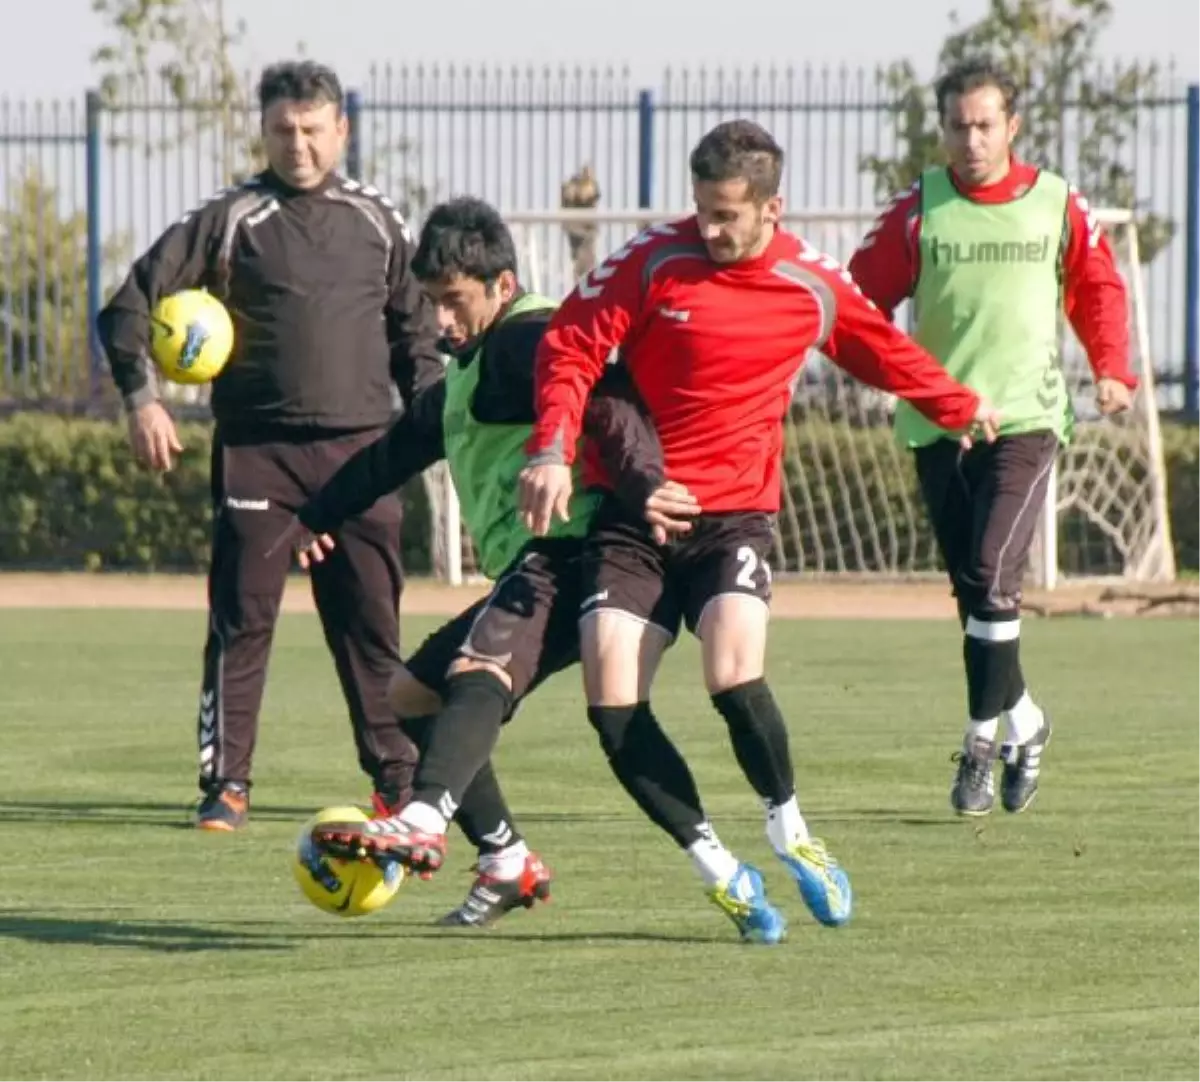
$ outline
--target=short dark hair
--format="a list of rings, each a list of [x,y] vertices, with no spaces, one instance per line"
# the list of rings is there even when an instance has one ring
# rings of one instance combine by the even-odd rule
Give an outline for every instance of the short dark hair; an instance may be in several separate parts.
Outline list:
[[[974,57],[955,65],[936,82],[935,90],[939,119],[944,119],[949,96],[958,96],[987,87],[992,87],[1000,91],[1003,98],[1005,113],[1010,116],[1017,112],[1019,95],[1017,83],[1008,71],[988,57]]]
[[[458,275],[491,284],[503,271],[517,272],[516,248],[511,234],[497,209],[479,198],[463,196],[437,205],[429,213],[422,228],[417,249],[412,262],[412,270],[417,279],[424,282],[443,280]]]
[[[277,100],[288,100],[307,103],[333,102],[341,112],[343,101],[343,88],[335,72],[330,68],[312,61],[304,60],[275,63],[265,68],[260,78],[257,90],[260,110],[264,111]]]
[[[778,194],[784,161],[784,152],[768,131],[752,121],[739,119],[718,124],[699,141],[690,156],[690,169],[694,179],[703,182],[721,182],[739,179],[747,181],[749,195],[760,203]]]

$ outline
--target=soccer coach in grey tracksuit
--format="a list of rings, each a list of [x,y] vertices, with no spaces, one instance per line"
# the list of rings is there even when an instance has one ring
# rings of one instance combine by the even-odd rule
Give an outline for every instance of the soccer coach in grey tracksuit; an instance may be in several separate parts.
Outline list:
[[[406,402],[442,375],[435,313],[409,270],[412,240],[400,214],[386,196],[335,173],[348,134],[341,87],[334,72],[308,61],[275,65],[264,72],[258,89],[268,169],[240,185],[224,190],[171,226],[139,260],[98,318],[98,332],[128,413],[131,442],[139,458],[152,469],[168,470],[181,446],[147,360],[150,312],[159,298],[184,288],[204,287],[225,302],[235,326],[234,354],[212,389],[214,534],[209,582],[209,621],[199,713],[200,784],[204,794],[196,825],[209,830],[237,830],[247,819],[252,757],[269,652],[292,553],[284,549],[268,558],[267,551],[301,507],[355,451],[376,439],[392,416],[392,383]],[[392,806],[406,797],[417,752],[401,731],[387,703],[387,684],[399,659],[398,606],[402,585],[399,499],[392,496],[343,525],[333,557],[314,570],[313,594],[350,713],[360,761],[382,802]]]

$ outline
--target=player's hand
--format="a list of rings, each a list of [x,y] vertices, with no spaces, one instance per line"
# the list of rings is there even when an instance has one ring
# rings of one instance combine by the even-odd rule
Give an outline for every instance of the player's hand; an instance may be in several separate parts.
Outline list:
[[[285,549],[294,551],[299,566],[307,571],[315,564],[322,563],[327,555],[336,548],[336,543],[329,533],[314,534],[305,527],[298,517],[293,517],[284,531],[273,541],[264,554],[264,558],[269,560]]]
[[[573,486],[571,468],[564,464],[545,463],[526,467],[519,476],[519,500],[518,507],[521,520],[527,529],[535,536],[543,536],[549,531],[555,516],[565,522],[569,516],[569,504]]]
[[[999,412],[982,398],[974,417],[971,429],[960,437],[960,444],[963,449],[970,449],[980,438],[988,443],[994,442],[998,436],[1001,418]]]
[[[1105,416],[1111,416],[1125,412],[1131,408],[1133,399],[1133,392],[1121,381],[1111,378],[1101,378],[1096,385],[1096,399],[1099,412]]]
[[[327,555],[333,552],[336,547],[334,539],[329,533],[323,533],[315,536],[310,534],[296,547],[296,556],[299,566],[304,570],[309,570],[313,565],[323,563]]]
[[[154,470],[168,472],[173,467],[173,456],[183,451],[174,423],[166,409],[160,402],[150,402],[132,411],[128,417],[128,424],[130,444],[138,461]]]
[[[652,534],[656,543],[663,544],[675,537],[684,535],[692,529],[694,520],[701,510],[699,503],[686,486],[667,480],[648,496],[645,505],[645,517],[652,529]]]

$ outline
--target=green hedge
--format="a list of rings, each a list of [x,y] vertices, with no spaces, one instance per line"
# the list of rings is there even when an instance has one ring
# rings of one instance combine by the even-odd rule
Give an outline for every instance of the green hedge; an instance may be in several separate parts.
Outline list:
[[[207,567],[212,519],[209,482],[210,426],[203,424],[181,424],[178,429],[185,451],[172,471],[158,477],[138,466],[129,449],[124,422],[69,419],[27,412],[0,423],[0,567],[151,571],[195,571]],[[417,575],[429,571],[429,511],[423,484],[418,478],[403,492],[409,527],[402,532],[405,566]]]
[[[21,414],[0,423],[0,567],[127,570],[198,570],[207,563],[211,514],[208,482],[210,428],[202,423],[179,427],[186,451],[173,472],[159,478],[139,468],[129,452],[124,423]],[[793,503],[820,525],[814,536],[805,535],[803,552],[788,552],[789,566],[813,568],[835,551],[843,553],[846,571],[868,570],[879,565],[874,554],[856,543],[887,532],[886,523],[899,524],[894,537],[903,566],[927,566],[933,547],[907,455],[897,452],[887,429],[857,429],[806,421],[794,428],[798,444],[789,450],[787,477]],[[1195,570],[1200,564],[1197,432],[1192,426],[1164,426],[1173,537],[1179,567]],[[417,574],[429,572],[429,510],[419,478],[404,490],[408,527],[403,532],[405,567]],[[1097,540],[1098,531],[1070,522],[1064,528],[1063,562],[1069,570]],[[804,477],[794,463],[806,462]]]

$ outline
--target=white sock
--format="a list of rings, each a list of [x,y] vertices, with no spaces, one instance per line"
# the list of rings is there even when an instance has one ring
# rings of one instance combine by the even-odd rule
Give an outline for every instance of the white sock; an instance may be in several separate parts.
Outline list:
[[[701,825],[701,837],[690,845],[687,850],[695,868],[709,889],[722,887],[734,877],[740,862],[720,841],[708,823]]]
[[[777,853],[786,853],[796,845],[807,844],[810,840],[810,835],[805,821],[800,811],[797,800],[794,794],[785,803],[777,805],[766,801],[766,831],[769,842]]]
[[[976,738],[991,742],[995,741],[999,726],[999,717],[989,719],[972,719],[967,723],[965,743],[968,744]]]
[[[1026,743],[1041,729],[1044,721],[1044,714],[1026,690],[1019,700],[1007,713],[1008,742],[1019,745]]]
[[[446,832],[448,825],[447,819],[433,806],[425,803],[413,801],[406,805],[396,818],[401,822],[417,831],[427,834],[440,835]]]
[[[521,840],[493,853],[481,854],[478,863],[479,871],[496,879],[505,880],[517,880],[522,873],[529,851],[526,842]]]

